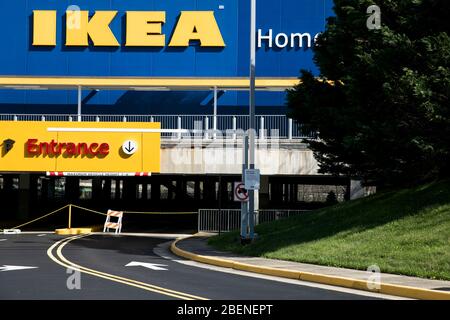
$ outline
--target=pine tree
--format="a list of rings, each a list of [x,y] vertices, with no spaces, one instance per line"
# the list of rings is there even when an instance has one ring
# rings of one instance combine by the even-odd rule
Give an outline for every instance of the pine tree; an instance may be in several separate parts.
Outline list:
[[[317,78],[309,71],[301,70],[300,84],[288,92],[288,115],[305,124],[305,128],[319,133],[319,141],[309,141],[323,173],[340,174],[367,179],[375,179],[381,184],[399,185],[423,182],[430,179],[448,177],[450,170],[450,46],[450,0],[378,0],[377,4],[381,10],[381,28],[373,30],[367,27],[367,8],[375,3],[367,0],[334,0],[335,16],[328,19],[325,32],[320,36],[314,51],[314,60],[321,72]]]

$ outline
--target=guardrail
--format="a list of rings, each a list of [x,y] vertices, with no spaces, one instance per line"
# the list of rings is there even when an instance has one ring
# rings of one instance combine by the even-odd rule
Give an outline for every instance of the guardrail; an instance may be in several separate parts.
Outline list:
[[[226,232],[240,229],[241,221],[241,209],[200,209],[198,216],[198,232]],[[307,210],[295,210],[273,209],[267,209],[265,210],[260,210],[255,213],[255,225],[287,218],[308,212]]]
[[[191,130],[220,131],[224,137],[228,133],[234,134],[240,131],[244,132],[248,130],[249,126],[249,115],[219,115],[215,116],[211,115],[92,115],[48,114],[0,114],[0,121],[64,121],[73,122],[77,121],[86,122],[161,122],[161,129],[170,129]],[[283,115],[257,115],[256,130],[260,138],[276,137],[286,139],[311,139],[316,138],[316,134],[305,132],[301,124]],[[174,133],[163,133],[161,137],[172,137]],[[215,137],[214,133],[206,136]]]

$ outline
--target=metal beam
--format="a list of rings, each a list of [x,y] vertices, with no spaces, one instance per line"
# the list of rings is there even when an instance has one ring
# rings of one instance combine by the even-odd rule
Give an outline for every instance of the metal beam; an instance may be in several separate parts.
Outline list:
[[[84,90],[93,90],[97,89],[114,90],[146,90],[159,91],[176,90],[181,91],[185,90],[190,91],[194,90],[207,91],[216,86],[222,90],[235,90],[237,91],[249,89],[249,79],[241,77],[231,77],[221,78],[199,77],[145,78],[131,77],[33,77],[29,76],[15,77],[6,77],[0,77],[0,89],[31,90],[69,90],[75,87],[82,86]],[[282,92],[287,89],[292,88],[300,82],[298,78],[288,77],[282,78],[260,78],[256,79],[256,90],[265,91],[275,91]]]
[[[82,110],[82,86],[78,86],[78,95],[77,112],[78,122],[81,122]]]
[[[217,86],[215,86],[214,89],[214,95],[213,110],[214,108],[213,115],[213,138],[216,139],[217,135],[216,133],[217,129],[217,113],[218,101],[218,97]]]

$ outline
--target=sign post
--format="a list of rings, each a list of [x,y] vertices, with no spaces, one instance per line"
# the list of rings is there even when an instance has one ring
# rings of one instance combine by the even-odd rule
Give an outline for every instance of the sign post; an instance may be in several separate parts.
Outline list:
[[[248,237],[248,202],[241,202],[241,233],[240,231],[241,243],[243,244],[247,241]],[[248,136],[244,134],[243,141],[243,164],[242,173],[243,179],[245,182],[245,170],[247,170],[248,166]]]

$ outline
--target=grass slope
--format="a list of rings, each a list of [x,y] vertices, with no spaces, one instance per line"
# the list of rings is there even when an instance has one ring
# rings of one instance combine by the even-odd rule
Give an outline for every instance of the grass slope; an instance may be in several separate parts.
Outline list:
[[[252,244],[244,247],[240,246],[238,232],[233,232],[211,238],[209,243],[218,249],[255,256],[308,263],[365,270],[372,265],[378,265],[382,272],[408,275],[434,279],[450,280],[450,180],[430,184],[411,189],[381,193],[367,198],[341,204],[288,219],[260,225],[255,229],[260,238]]]

